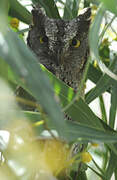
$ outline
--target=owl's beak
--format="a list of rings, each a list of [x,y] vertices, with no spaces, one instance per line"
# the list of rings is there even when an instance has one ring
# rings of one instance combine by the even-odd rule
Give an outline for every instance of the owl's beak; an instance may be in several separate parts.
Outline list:
[[[59,65],[63,64],[64,60],[63,52],[60,48],[59,50],[58,48],[57,53],[56,63],[59,67]]]

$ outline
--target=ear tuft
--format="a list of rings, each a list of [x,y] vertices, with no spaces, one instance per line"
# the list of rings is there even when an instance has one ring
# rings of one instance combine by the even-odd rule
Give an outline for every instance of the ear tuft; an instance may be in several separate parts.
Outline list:
[[[84,8],[81,12],[79,16],[78,15],[79,18],[84,20],[87,21],[91,20],[91,8],[89,6],[88,8]]]
[[[41,11],[41,7],[39,5],[37,6],[33,6],[32,14],[33,16],[33,24],[34,26],[38,26],[42,24],[40,23],[44,21],[42,20],[46,17],[45,16],[42,10]]]
[[[91,21],[91,8],[87,8],[83,9],[78,17],[76,18],[78,22],[78,30],[79,32],[83,32],[87,33],[89,29]]]

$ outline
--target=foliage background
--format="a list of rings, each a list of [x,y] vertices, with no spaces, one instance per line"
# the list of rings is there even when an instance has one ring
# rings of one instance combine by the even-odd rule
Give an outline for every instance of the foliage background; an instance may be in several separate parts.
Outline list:
[[[1,160],[1,167],[0,174],[3,179],[31,179],[32,173],[32,169],[36,170],[37,166],[35,157],[30,166],[26,163],[30,160],[30,155],[35,153],[38,157],[39,152],[34,150],[38,148],[36,143],[33,153],[29,152],[30,141],[40,136],[40,134],[46,129],[53,137],[52,129],[56,130],[60,138],[65,140],[69,144],[76,142],[80,143],[95,142],[101,145],[93,151],[90,147],[90,145],[87,147],[90,152],[97,155],[101,158],[101,165],[93,161],[93,162],[97,167],[93,168],[91,172],[104,179],[111,179],[113,173],[116,180],[117,178],[117,153],[116,146],[117,136],[115,123],[117,104],[117,53],[110,48],[113,42],[116,42],[117,38],[117,34],[112,23],[116,24],[117,11],[116,10],[117,4],[116,0],[109,1],[105,0],[96,1],[90,0],[80,1],[72,0],[67,0],[64,2],[60,0],[56,1],[50,0],[45,1],[39,0],[33,0],[29,3],[34,3],[39,2],[44,8],[48,16],[54,18],[60,18],[59,12],[56,3],[58,2],[63,5],[63,19],[71,19],[76,17],[79,8],[92,6],[92,23],[89,35],[89,40],[91,56],[90,56],[81,86],[77,94],[74,94],[73,90],[55,77],[42,66],[39,65],[35,56],[27,47],[22,35],[27,29],[21,31],[17,28],[13,29],[10,25],[12,18],[15,17],[27,24],[31,24],[31,13],[16,0],[2,0],[0,3],[0,75],[9,85],[12,89],[11,92],[1,79],[0,86],[0,115],[0,124],[1,130],[7,130],[10,134],[10,142],[6,142],[3,133],[0,134],[0,148],[5,161]],[[17,86],[21,86],[31,95],[36,99],[37,104],[31,101],[14,97],[13,92],[15,92]],[[79,95],[85,80],[89,80],[96,84],[94,88],[93,88],[85,94],[85,99],[81,99]],[[89,104],[97,98],[99,99],[101,114],[100,118],[95,114],[93,113],[93,109],[90,109]],[[32,106],[37,108],[38,112],[25,111],[21,111],[17,106],[15,101]],[[111,98],[111,102],[109,110],[109,118],[107,118],[106,107],[102,94],[105,92],[109,92]],[[63,112],[67,112],[75,122],[65,122]],[[55,177],[46,174],[46,179],[54,179]],[[19,139],[24,141],[23,152],[21,151],[22,147],[22,143],[19,143]],[[43,180],[45,177],[41,176]],[[22,161],[23,158],[26,161]],[[9,175],[7,176],[6,171]],[[72,174],[71,177],[73,179]]]

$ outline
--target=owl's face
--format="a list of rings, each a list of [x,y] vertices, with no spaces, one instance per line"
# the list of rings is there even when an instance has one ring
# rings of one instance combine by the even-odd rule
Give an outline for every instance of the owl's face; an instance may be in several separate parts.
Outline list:
[[[64,73],[65,71],[68,75],[70,72],[71,76],[71,77],[68,77],[72,79],[72,75],[73,73],[70,71],[76,72],[76,77],[78,73],[82,68],[85,63],[87,58],[88,46],[88,33],[90,22],[91,9],[85,9],[85,12],[74,19],[69,21],[67,21],[60,19],[51,19],[44,15],[39,8],[32,11],[33,15],[33,22],[34,24],[31,29],[28,36],[28,44],[30,47],[39,58],[40,63],[41,63],[48,69],[56,75],[61,79],[65,81],[65,77]],[[70,85],[69,83],[66,84]]]

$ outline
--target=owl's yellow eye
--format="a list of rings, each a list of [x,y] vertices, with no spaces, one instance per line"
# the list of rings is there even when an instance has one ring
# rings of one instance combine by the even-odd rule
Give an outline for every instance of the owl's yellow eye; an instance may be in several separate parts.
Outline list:
[[[48,42],[48,37],[46,36],[41,36],[40,39],[39,39],[41,44],[47,42]]]
[[[80,45],[80,41],[74,38],[75,39],[72,39],[71,43],[73,47],[78,48]]]

